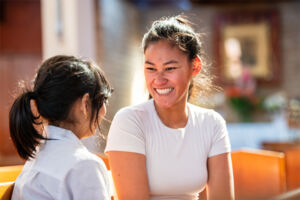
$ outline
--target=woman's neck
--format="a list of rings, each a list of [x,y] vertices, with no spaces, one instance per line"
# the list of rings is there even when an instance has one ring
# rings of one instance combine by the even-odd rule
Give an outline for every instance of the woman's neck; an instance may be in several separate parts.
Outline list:
[[[81,127],[79,127],[71,123],[61,122],[55,125],[56,126],[57,126],[64,129],[69,130],[72,132],[73,132],[74,135],[80,139],[84,138],[83,137],[81,133],[84,132],[81,129]]]
[[[186,101],[184,104],[183,104],[175,106],[171,108],[162,108],[156,105],[155,100],[154,103],[155,109],[160,119],[167,127],[172,128],[184,128],[186,125],[188,121],[188,109]]]

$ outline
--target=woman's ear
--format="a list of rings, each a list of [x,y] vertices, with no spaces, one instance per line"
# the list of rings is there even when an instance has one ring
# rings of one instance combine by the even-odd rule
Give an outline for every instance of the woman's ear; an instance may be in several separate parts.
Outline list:
[[[81,104],[80,108],[84,115],[85,119],[89,118],[88,117],[88,111],[89,99],[89,95],[90,94],[86,93],[82,96],[81,100]]]
[[[193,62],[193,72],[192,74],[194,78],[199,72],[200,72],[202,67],[202,63],[200,57],[198,56],[197,55]]]

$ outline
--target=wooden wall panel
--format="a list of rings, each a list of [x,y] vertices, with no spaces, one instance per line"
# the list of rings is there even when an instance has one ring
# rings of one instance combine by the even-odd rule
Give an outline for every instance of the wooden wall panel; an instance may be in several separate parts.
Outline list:
[[[29,85],[34,76],[37,67],[41,61],[41,56],[39,55],[28,54],[26,55],[22,54],[18,55],[3,55],[3,53],[0,57],[0,65],[1,63],[0,72],[0,108],[1,106],[0,114],[0,165],[9,164],[17,164],[21,161],[17,158],[15,148],[14,148],[9,135],[9,123],[8,116],[10,108],[14,98],[20,91],[18,88],[18,82],[23,79]]]
[[[0,22],[0,166],[24,163],[18,156],[10,138],[9,129],[9,121],[8,116],[9,110],[14,98],[14,96],[17,91],[18,81],[23,80],[30,82],[34,76],[35,70],[41,61],[41,51],[42,47],[41,42],[41,17],[40,0],[15,0],[11,1],[2,1],[1,8],[2,14],[2,18]]]
[[[0,53],[4,52],[11,53],[41,53],[42,42],[41,39],[41,17],[40,0],[32,0],[28,1],[24,0],[13,0],[11,1],[3,1],[6,3],[2,3],[2,7],[1,10],[4,10],[4,14],[3,18],[0,22]]]

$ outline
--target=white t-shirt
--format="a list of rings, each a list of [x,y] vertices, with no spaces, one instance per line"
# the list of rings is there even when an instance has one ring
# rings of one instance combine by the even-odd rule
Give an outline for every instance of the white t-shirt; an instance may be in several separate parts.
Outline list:
[[[121,109],[115,116],[112,122],[108,136],[107,146],[105,151],[122,151],[139,153],[146,155],[146,164],[151,198],[152,200],[165,199],[177,199],[186,200],[197,199],[197,194],[204,189],[207,179],[207,158],[230,151],[230,145],[225,121],[219,114],[212,110],[202,108],[188,103],[188,121],[185,128],[173,129],[164,125],[158,116],[154,106],[154,101],[150,100],[144,103],[134,106]]]
[[[35,158],[27,161],[21,173],[15,183],[12,200],[81,200],[85,199],[92,200],[110,200],[109,187],[109,180],[106,167],[101,159],[87,150],[87,149],[82,143],[71,131],[53,126],[47,126],[47,132],[50,139],[41,144]]]

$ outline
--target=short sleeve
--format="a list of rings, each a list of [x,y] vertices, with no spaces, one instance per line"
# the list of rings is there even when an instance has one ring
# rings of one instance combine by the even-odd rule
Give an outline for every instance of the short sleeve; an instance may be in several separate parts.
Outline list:
[[[209,152],[208,157],[212,157],[213,156],[231,151],[231,148],[228,133],[225,120],[217,113],[215,111],[215,115],[213,119],[214,120],[212,140],[211,147]]]
[[[68,173],[66,177],[63,186],[67,189],[64,189],[60,192],[62,196],[58,199],[67,199],[80,200],[84,199],[97,200],[110,200],[110,186],[109,182],[108,173],[106,169],[100,165],[102,164],[93,160],[85,160],[76,164]]]
[[[115,116],[113,120],[108,134],[107,143],[106,147],[105,152],[112,151],[121,151],[139,153],[145,155],[145,144],[141,120],[138,115],[135,111],[128,108],[126,108],[119,111]]]

